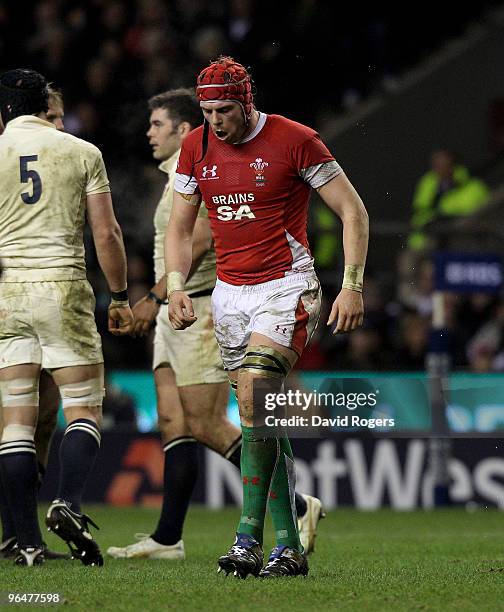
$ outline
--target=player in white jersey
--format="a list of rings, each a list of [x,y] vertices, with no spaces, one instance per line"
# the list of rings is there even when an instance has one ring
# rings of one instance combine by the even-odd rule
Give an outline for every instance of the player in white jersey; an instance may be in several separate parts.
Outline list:
[[[50,442],[56,426],[58,409],[60,400],[58,388],[51,377],[46,371],[42,370],[39,385],[39,414],[35,434],[35,444],[37,456],[37,465],[39,477],[39,485],[41,484],[46,471]],[[14,558],[18,548],[14,521],[10,513],[2,483],[0,478],[0,520],[2,528],[2,537],[0,541],[0,557],[9,558]],[[61,92],[49,86],[48,91],[48,104],[47,119],[59,130],[64,131],[64,106]],[[69,555],[56,552],[45,547],[44,552],[45,560],[67,558]],[[3,426],[0,419],[0,438]]]
[[[4,428],[0,442],[0,472],[15,522],[19,549],[15,562],[21,565],[39,564],[44,561],[41,534],[38,526],[36,497],[37,477],[34,437],[38,408],[38,384],[41,368],[49,370],[60,390],[64,412],[68,425],[60,447],[61,470],[58,497],[49,508],[45,523],[68,543],[74,555],[86,565],[101,565],[103,561],[98,546],[89,532],[90,518],[81,513],[80,504],[83,489],[99,448],[101,412],[103,393],[103,356],[94,318],[94,296],[86,277],[82,231],[86,214],[91,227],[99,261],[112,295],[109,311],[109,331],[116,335],[128,334],[133,324],[133,316],[129,307],[126,285],[126,260],[121,231],[114,215],[107,176],[101,153],[91,144],[59,131],[47,121],[48,99],[47,83],[42,75],[30,70],[12,70],[0,76],[0,114],[5,130],[0,140],[0,181],[3,188],[0,197],[0,255],[4,268],[0,284],[0,387]]]

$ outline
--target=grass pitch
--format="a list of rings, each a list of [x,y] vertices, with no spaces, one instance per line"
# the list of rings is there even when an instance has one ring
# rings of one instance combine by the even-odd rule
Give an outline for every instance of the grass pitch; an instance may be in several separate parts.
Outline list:
[[[48,562],[40,568],[16,568],[10,561],[0,560],[0,591],[62,593],[65,599],[65,609],[86,610],[225,610],[231,612],[238,610],[319,610],[444,610],[504,610],[504,515],[494,510],[479,510],[471,514],[461,510],[402,513],[384,511],[364,513],[351,510],[332,511],[320,525],[316,551],[310,559],[309,577],[274,581],[260,581],[251,577],[244,581],[218,574],[216,560],[230,546],[238,516],[237,509],[212,512],[197,507],[190,510],[184,536],[187,558],[185,562],[106,559],[104,568],[86,568],[78,562]],[[157,510],[102,507],[86,508],[100,526],[97,537],[103,552],[109,545],[125,545],[134,541],[133,532],[151,532],[155,524]],[[51,534],[47,534],[47,543],[54,548],[64,551],[64,544]],[[265,540],[265,547],[272,546],[272,530],[269,524]]]

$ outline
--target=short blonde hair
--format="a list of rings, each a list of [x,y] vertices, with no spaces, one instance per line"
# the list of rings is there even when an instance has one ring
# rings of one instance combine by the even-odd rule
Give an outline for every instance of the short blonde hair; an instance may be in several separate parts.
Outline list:
[[[59,106],[63,107],[63,99],[62,92],[54,87],[50,84],[47,89],[48,89],[48,104],[50,107]]]

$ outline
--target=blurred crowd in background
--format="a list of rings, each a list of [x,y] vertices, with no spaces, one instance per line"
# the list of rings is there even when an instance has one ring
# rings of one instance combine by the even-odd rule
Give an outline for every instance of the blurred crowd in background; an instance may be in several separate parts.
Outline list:
[[[393,90],[401,74],[451,37],[459,35],[471,20],[483,14],[492,2],[462,4],[447,12],[437,12],[434,4],[361,6],[357,4],[315,0],[278,1],[254,0],[43,0],[25,3],[0,2],[0,68],[29,67],[37,69],[64,91],[66,130],[100,146],[109,171],[116,210],[124,232],[128,251],[130,296],[133,303],[148,291],[152,283],[152,219],[164,179],[152,159],[145,134],[148,126],[147,98],[164,90],[180,86],[192,86],[200,69],[220,54],[231,54],[251,68],[258,87],[256,103],[261,110],[283,114],[312,126],[324,134],[324,126],[374,92]],[[432,265],[418,253],[409,278],[397,278],[393,262],[387,271],[373,269],[373,261],[368,263],[365,294],[366,319],[363,328],[349,335],[332,336],[324,325],[341,280],[341,245],[338,222],[329,212],[313,207],[311,228],[313,248],[325,285],[324,309],[317,335],[298,366],[307,369],[340,369],[359,370],[422,369],[428,342],[431,309]],[[475,371],[504,370],[504,306],[501,298],[482,296],[451,296],[447,304],[454,367]],[[149,368],[152,339],[116,339],[104,333],[105,360],[110,368]],[[97,312],[101,330],[106,329],[107,292],[88,243],[89,275],[97,294]],[[436,213],[427,220],[435,220],[442,193],[436,193]],[[419,179],[426,168],[418,168]],[[412,203],[416,187],[412,184]],[[445,182],[438,191],[446,191]]]

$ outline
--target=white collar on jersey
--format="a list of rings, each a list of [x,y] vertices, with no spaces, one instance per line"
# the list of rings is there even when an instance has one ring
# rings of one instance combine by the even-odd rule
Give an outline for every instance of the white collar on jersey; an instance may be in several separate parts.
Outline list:
[[[158,166],[161,171],[167,174],[169,174],[171,170],[175,167],[179,157],[180,153],[180,148],[175,153],[167,159],[162,161]]]
[[[242,144],[247,142],[251,140],[258,135],[263,128],[266,122],[267,114],[259,112],[259,118],[257,123],[253,131],[245,138],[233,144]]]
[[[55,128],[54,124],[53,124],[34,115],[21,115],[9,121],[5,127],[5,132],[13,128],[22,127],[39,127],[43,126],[46,127]]]

